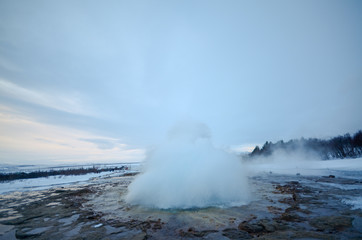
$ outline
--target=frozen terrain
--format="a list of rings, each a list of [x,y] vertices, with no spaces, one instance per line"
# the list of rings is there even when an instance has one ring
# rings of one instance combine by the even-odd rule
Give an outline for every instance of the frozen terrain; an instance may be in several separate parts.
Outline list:
[[[317,161],[306,163],[297,161],[276,166],[265,162],[251,163],[247,166],[249,173],[248,179],[253,199],[245,205],[230,207],[221,206],[217,207],[185,209],[181,210],[176,209],[162,210],[128,204],[125,200],[129,184],[135,179],[135,175],[120,172],[94,177],[85,181],[60,187],[56,186],[42,190],[10,192],[0,195],[0,239],[167,239],[247,239],[251,238],[266,239],[360,239],[362,235],[362,211],[361,207],[362,185],[362,159],[351,160]]]
[[[42,190],[51,188],[56,187],[63,187],[68,185],[73,184],[83,183],[93,178],[105,176],[111,176],[110,172],[102,172],[100,173],[92,173],[81,175],[66,175],[68,176],[60,175],[28,179],[23,179],[11,181],[4,182],[0,182],[0,194],[18,191],[20,192],[27,191],[31,191]],[[139,171],[140,167],[140,163],[120,163],[118,164],[101,164],[83,165],[51,166],[25,165],[15,166],[17,165],[1,165],[0,169],[2,173],[24,172],[43,171],[69,169],[85,168],[96,167],[99,169],[105,168],[126,166],[129,170],[126,172]],[[123,173],[125,171],[121,170],[114,173],[115,174]]]

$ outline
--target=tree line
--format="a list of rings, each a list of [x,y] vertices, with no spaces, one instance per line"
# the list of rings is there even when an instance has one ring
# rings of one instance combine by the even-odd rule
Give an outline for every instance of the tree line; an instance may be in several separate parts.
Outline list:
[[[346,134],[342,136],[338,136],[327,140],[314,138],[305,139],[305,138],[291,140],[287,142],[285,142],[282,140],[275,143],[269,142],[267,141],[260,149],[258,145],[254,149],[247,157],[252,158],[262,156],[266,157],[270,155],[277,150],[282,150],[289,153],[299,151],[306,151],[315,154],[324,160],[333,159],[356,158],[362,156],[362,130],[361,130],[351,136],[350,134]]]

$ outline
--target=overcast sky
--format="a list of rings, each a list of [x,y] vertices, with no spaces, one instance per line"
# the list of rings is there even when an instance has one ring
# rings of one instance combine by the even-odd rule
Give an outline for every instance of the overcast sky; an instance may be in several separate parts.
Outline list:
[[[163,140],[169,129],[179,121],[193,121],[205,124],[210,128],[214,144],[218,147],[244,149],[266,141],[304,137],[328,137],[349,132],[353,133],[362,128],[362,1],[334,0],[268,1],[208,1],[195,0],[136,1],[26,1],[0,0],[0,163],[46,163],[138,161],[144,158],[145,150]]]

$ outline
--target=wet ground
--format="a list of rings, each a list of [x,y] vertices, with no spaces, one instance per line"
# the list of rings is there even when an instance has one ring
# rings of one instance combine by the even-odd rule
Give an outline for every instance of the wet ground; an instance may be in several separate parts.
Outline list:
[[[321,176],[285,175],[265,173],[254,176],[249,179],[254,195],[253,200],[247,205],[229,208],[225,207],[200,209],[178,210],[167,210],[147,209],[127,204],[122,200],[128,186],[135,176],[116,176],[97,178],[91,180],[84,184],[55,188],[49,190],[25,192],[16,192],[0,195],[0,239],[249,239],[253,238],[262,239],[362,239],[362,212],[361,207],[362,185],[362,172],[344,172],[340,174]]]

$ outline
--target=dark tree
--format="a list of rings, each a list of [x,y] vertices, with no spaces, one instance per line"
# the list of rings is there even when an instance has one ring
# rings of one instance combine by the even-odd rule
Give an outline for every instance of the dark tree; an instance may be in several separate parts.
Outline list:
[[[356,158],[362,156],[362,131],[359,131],[352,136],[350,134],[346,134],[343,136],[339,136],[326,140],[314,138],[307,139],[303,138],[295,140],[291,140],[286,143],[282,140],[275,143],[269,142],[265,142],[261,149],[257,146],[255,148],[248,156],[250,158],[258,156],[267,156],[271,155],[274,151],[279,150],[283,150],[286,152],[293,152],[299,150],[307,151],[316,155],[320,156],[320,158],[325,160],[330,159]]]

